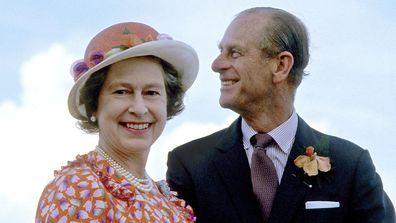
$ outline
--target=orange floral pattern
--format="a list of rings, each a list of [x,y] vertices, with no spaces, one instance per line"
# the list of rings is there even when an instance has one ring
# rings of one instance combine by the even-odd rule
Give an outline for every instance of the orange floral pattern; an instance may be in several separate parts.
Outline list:
[[[162,194],[157,187],[149,192],[142,192],[137,189],[122,176],[117,175],[108,162],[95,152],[91,152],[81,156],[77,156],[75,161],[70,162],[59,171],[55,171],[55,178],[45,188],[40,198],[36,214],[36,223],[53,222],[63,223],[64,222],[80,222],[99,223],[110,222],[163,223],[174,223],[195,222],[193,212],[190,206],[186,206],[184,201],[177,198],[175,192],[170,192],[170,194]]]

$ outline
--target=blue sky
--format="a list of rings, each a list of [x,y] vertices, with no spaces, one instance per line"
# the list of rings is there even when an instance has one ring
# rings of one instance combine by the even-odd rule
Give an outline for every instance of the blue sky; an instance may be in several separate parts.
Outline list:
[[[322,1],[308,0],[300,1],[290,0],[256,1],[232,0],[204,0],[192,2],[179,0],[157,1],[130,0],[116,1],[35,1],[22,0],[2,2],[0,45],[1,76],[0,89],[0,132],[2,144],[0,148],[2,176],[0,187],[0,222],[33,222],[37,201],[45,184],[52,178],[53,170],[58,169],[69,160],[94,148],[97,141],[97,135],[88,135],[76,129],[75,122],[68,113],[66,103],[68,92],[73,83],[69,73],[70,64],[83,56],[86,44],[97,32],[115,23],[126,21],[145,22],[161,32],[170,34],[175,39],[185,41],[196,49],[200,58],[200,71],[197,80],[186,96],[186,110],[179,116],[169,122],[161,138],[153,145],[147,167],[149,174],[155,179],[163,179],[166,168],[166,154],[173,147],[194,138],[208,134],[226,126],[237,116],[233,113],[218,106],[219,88],[218,76],[209,68],[211,63],[218,53],[217,44],[234,15],[244,9],[255,6],[265,6],[280,7],[293,13],[302,19],[310,32],[311,44],[311,60],[307,69],[310,75],[304,79],[297,93],[295,106],[298,113],[312,126],[327,133],[348,139],[369,150],[386,189],[392,200],[396,203],[396,162],[395,119],[396,103],[396,70],[395,66],[396,4],[393,0],[374,1],[342,0]]]

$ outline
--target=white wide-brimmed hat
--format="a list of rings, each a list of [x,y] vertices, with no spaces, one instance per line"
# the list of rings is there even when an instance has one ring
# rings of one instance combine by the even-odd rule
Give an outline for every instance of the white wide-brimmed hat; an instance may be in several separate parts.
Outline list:
[[[76,62],[72,65],[71,70],[75,83],[69,94],[68,101],[68,106],[70,114],[77,119],[87,119],[85,105],[80,103],[80,90],[92,74],[105,67],[125,59],[142,56],[155,56],[171,64],[176,70],[181,77],[184,90],[187,90],[193,83],[196,78],[199,67],[198,57],[194,49],[185,43],[172,39],[168,34],[159,34],[156,30],[149,26],[141,23],[131,22],[117,24],[109,27],[100,32],[91,40],[86,49],[84,59]]]

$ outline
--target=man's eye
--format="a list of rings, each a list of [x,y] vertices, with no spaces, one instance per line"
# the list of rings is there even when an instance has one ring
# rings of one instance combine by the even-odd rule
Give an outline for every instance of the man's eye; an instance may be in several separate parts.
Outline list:
[[[241,53],[237,51],[232,51],[231,54],[232,59],[233,58],[237,58],[241,56]]]

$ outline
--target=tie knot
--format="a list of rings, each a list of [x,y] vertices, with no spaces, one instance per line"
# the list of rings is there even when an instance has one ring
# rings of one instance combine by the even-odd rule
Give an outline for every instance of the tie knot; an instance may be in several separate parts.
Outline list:
[[[264,148],[271,144],[273,142],[273,138],[269,135],[265,133],[260,133],[253,135],[250,139],[251,145],[255,148],[257,147]]]

